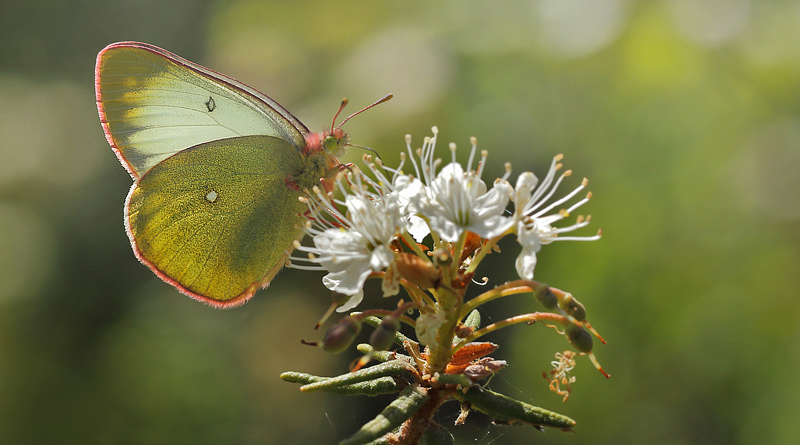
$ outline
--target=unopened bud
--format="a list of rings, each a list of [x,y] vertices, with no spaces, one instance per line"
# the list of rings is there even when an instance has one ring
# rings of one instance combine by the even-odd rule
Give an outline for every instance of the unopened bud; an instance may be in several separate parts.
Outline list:
[[[438,268],[428,260],[413,254],[404,252],[399,255],[396,261],[397,268],[403,278],[423,289],[428,289],[437,287],[440,280],[440,273]]]
[[[378,326],[373,332],[370,337],[369,344],[376,350],[380,351],[389,349],[392,345],[396,334],[399,329],[400,325],[399,319],[392,315],[386,315]]]
[[[562,300],[558,302],[559,306],[569,315],[579,321],[585,321],[586,317],[586,311],[584,306],[577,300],[573,296],[568,294]]]
[[[328,329],[321,345],[325,351],[335,354],[342,352],[348,347],[359,333],[361,329],[361,322],[352,317],[344,317],[337,323]]]
[[[570,343],[581,352],[588,353],[592,351],[593,347],[593,339],[590,333],[582,328],[571,323],[566,329],[566,335]]]
[[[472,334],[474,332],[474,328],[471,327],[464,324],[459,324],[456,328],[454,334],[459,338],[465,338]]]
[[[438,265],[445,266],[449,266],[452,262],[452,257],[448,251],[442,249],[438,249],[433,253],[434,263]]]
[[[534,296],[537,300],[541,302],[543,306],[547,309],[554,309],[558,303],[558,299],[556,295],[551,291],[550,287],[546,284],[541,284],[534,290]]]

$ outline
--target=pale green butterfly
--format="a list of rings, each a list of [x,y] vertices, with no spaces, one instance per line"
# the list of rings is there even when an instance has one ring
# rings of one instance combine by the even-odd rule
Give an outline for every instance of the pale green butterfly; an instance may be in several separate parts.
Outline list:
[[[246,85],[147,43],[122,42],[109,45],[98,54],[95,73],[96,101],[106,139],[134,181],[125,203],[125,227],[136,257],[162,279],[190,297],[216,307],[232,307],[246,302],[260,288],[266,287],[283,266],[295,240],[302,238],[305,206],[298,200],[305,191],[317,186],[330,191],[333,185],[332,177],[340,170],[339,157],[349,143],[349,135],[340,128],[350,117],[391,98],[391,94],[345,119],[340,125],[319,133],[311,133],[297,118],[269,97]]]

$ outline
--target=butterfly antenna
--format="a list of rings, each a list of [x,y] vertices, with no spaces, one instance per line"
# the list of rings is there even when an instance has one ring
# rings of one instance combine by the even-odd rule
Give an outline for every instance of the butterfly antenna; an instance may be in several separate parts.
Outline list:
[[[348,99],[347,98],[343,98],[339,109],[333,117],[331,129],[338,128],[335,126],[335,122],[341,112],[348,103]]]
[[[359,148],[372,152],[376,157],[378,159],[382,161],[382,159],[379,154],[375,149],[369,147],[353,144],[349,144],[349,143],[346,145]]]
[[[388,101],[393,98],[393,94],[389,94],[370,105],[352,114],[343,120],[338,127],[339,128],[345,124],[348,120],[357,115],[371,108]],[[345,106],[348,100],[344,99],[339,111]],[[337,116],[339,114],[337,111]],[[335,123],[335,117],[334,120]]]

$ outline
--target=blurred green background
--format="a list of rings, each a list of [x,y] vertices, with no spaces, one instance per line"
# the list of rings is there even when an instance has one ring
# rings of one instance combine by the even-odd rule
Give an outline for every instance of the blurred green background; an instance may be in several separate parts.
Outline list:
[[[396,98],[346,124],[355,143],[377,148],[391,166],[408,132],[419,142],[437,124],[443,142],[455,141],[464,149],[473,135],[490,154],[487,176],[501,175],[503,162],[512,161],[515,173],[530,170],[543,175],[553,155],[564,152],[566,167],[575,171],[568,188],[587,176],[595,198],[581,210],[594,216],[586,235],[603,228],[601,242],[546,245],[540,255],[536,278],[572,293],[586,305],[591,322],[610,343],[594,349],[612,379],[605,380],[585,358],[579,359],[573,394],[564,404],[540,375],[567,342],[543,326],[516,326],[490,339],[502,344],[495,356],[511,363],[490,385],[512,396],[567,414],[579,421],[574,434],[492,425],[482,414],[471,414],[466,426],[453,428],[459,443],[658,444],[791,444],[800,438],[800,299],[800,1],[668,0],[393,1],[51,1],[3,2],[0,12],[0,390],[0,443],[336,443],[375,415],[388,400],[305,394],[277,378],[282,370],[297,370],[329,375],[343,372],[355,352],[334,356],[299,344],[322,336],[311,328],[330,300],[317,275],[288,269],[243,308],[217,312],[178,294],[134,260],[123,229],[122,205],[131,181],[106,144],[96,113],[93,88],[94,56],[108,43],[128,39],[152,43],[252,85],[279,101],[315,131],[328,124],[342,97],[350,97],[352,111],[391,91]],[[511,241],[478,272],[498,284],[514,277],[515,247]],[[488,306],[488,321],[537,309],[529,297],[519,296]],[[451,425],[458,413],[454,402],[441,412],[438,421]],[[363,152],[353,148],[346,161],[357,160]],[[366,303],[388,304],[373,296]]]

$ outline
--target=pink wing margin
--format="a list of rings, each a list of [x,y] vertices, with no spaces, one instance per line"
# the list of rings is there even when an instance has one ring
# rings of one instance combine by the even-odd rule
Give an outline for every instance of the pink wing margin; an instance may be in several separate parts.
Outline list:
[[[281,115],[299,131],[304,138],[309,134],[308,128],[287,110],[275,101],[259,91],[232,78],[194,63],[154,45],[132,41],[125,41],[111,44],[105,47],[97,56],[95,70],[95,89],[97,109],[106,139],[120,162],[132,177],[134,182],[126,198],[124,210],[124,223],[126,232],[136,258],[162,280],[174,287],[183,294],[212,307],[220,309],[226,309],[240,306],[247,302],[259,289],[266,288],[277,273],[283,266],[282,262],[276,265],[262,279],[251,284],[244,292],[229,300],[223,301],[215,300],[193,292],[162,272],[151,262],[144,257],[140,251],[130,227],[128,213],[131,195],[137,185],[139,177],[126,159],[117,145],[113,135],[110,131],[103,105],[103,100],[100,82],[101,70],[104,57],[108,51],[118,48],[137,48],[152,52],[186,68],[225,84],[229,87],[244,93],[263,103]]]

